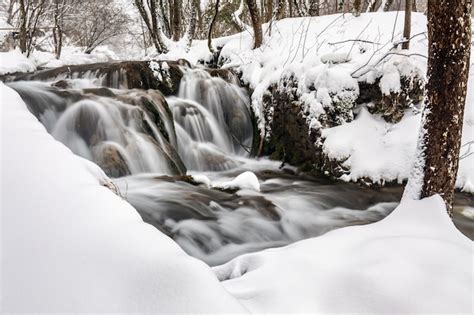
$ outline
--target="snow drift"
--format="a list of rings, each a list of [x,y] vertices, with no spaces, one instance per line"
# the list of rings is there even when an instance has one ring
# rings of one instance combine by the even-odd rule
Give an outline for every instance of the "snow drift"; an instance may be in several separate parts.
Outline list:
[[[447,214],[443,201],[438,195],[419,201],[405,201],[384,220],[370,225],[349,227],[330,232],[323,236],[298,242],[283,248],[266,250],[258,253],[243,255],[224,265],[213,269],[226,288],[252,312],[310,313],[368,313],[373,314],[396,313],[472,313],[473,272],[472,267],[473,250],[472,242],[458,231]]]
[[[221,286],[208,266],[184,253],[172,240],[151,226],[144,223],[137,212],[126,202],[101,185],[104,181],[103,172],[95,165],[76,156],[62,144],[54,140],[28,110],[19,96],[0,82],[0,93],[2,102],[1,119],[2,180],[1,185],[2,243],[1,286],[3,290],[1,311],[6,313],[99,312],[129,313],[134,312],[162,313],[197,312],[231,312],[240,313],[246,311]]]

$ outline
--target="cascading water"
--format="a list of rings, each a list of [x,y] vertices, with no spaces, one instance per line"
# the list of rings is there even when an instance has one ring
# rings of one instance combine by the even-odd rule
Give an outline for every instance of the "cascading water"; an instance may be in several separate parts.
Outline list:
[[[49,73],[46,80],[51,82],[16,82],[10,84],[23,98],[31,111],[54,137],[65,144],[74,152],[97,163],[109,176],[118,177],[114,181],[123,197],[134,206],[145,220],[173,238],[184,250],[212,265],[223,263],[238,255],[266,248],[285,245],[302,239],[319,235],[336,228],[356,224],[370,223],[381,219],[394,209],[401,194],[401,188],[396,187],[376,189],[345,183],[334,183],[299,173],[290,167],[281,167],[280,163],[263,159],[257,160],[248,158],[253,135],[248,94],[233,81],[211,76],[206,70],[183,68],[178,94],[167,98],[157,91],[125,90],[126,74],[117,69],[103,76],[101,71],[62,74],[54,77],[61,82],[54,82]],[[222,189],[221,183],[228,182],[245,171],[253,171],[259,179],[260,191],[244,189],[238,191]],[[454,219],[469,233],[474,234],[458,211]],[[467,205],[473,207],[471,199],[459,202],[458,210]],[[184,175],[187,169],[193,177],[168,175]],[[114,87],[123,89],[109,89],[102,86]]]
[[[10,84],[23,98],[31,110],[45,126],[52,135],[67,146],[76,154],[97,163],[112,177],[116,177],[141,173],[175,174],[177,169],[184,173],[184,167],[179,167],[180,162],[171,145],[175,145],[176,141],[173,129],[169,122],[165,124],[165,129],[170,136],[170,141],[166,139],[146,111],[130,102],[134,94],[122,95],[118,90],[115,98],[108,96],[100,96],[77,91],[68,92],[58,90],[40,82],[16,82]],[[137,92],[136,99],[145,98],[155,111],[163,113],[160,96],[152,93]]]
[[[245,90],[220,78],[212,76],[206,71],[200,69],[186,70],[181,82],[178,97],[171,97],[167,99],[173,113],[178,140],[178,151],[188,169],[201,171],[212,170],[217,171],[235,167],[237,163],[233,156],[248,156],[252,142],[253,128],[248,105],[249,100]]]

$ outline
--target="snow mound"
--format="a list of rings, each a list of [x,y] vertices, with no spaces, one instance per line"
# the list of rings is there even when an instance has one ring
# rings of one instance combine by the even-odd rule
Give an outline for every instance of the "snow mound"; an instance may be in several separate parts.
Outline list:
[[[25,55],[21,54],[21,52],[17,50],[6,52],[0,52],[0,75],[18,72],[32,72],[36,70],[36,66],[34,62],[26,57]]]
[[[343,175],[342,180],[356,181],[360,178],[368,178],[377,183],[396,181],[400,183],[409,176],[415,152],[417,137],[417,132],[420,122],[420,115],[407,114],[398,124],[391,124],[376,115],[371,114],[363,107],[354,121],[335,127],[323,130],[322,135],[324,139],[323,151],[332,160],[344,161],[343,166],[350,169],[350,173]]]
[[[472,263],[473,251],[472,242],[457,231],[447,213],[442,199],[438,195],[419,201],[406,200],[390,215],[380,222],[364,226],[347,227],[330,232],[323,236],[302,241],[282,248],[266,250],[258,253],[243,255],[224,265],[213,269],[226,288],[252,312],[304,313],[368,313],[372,314],[395,313],[472,313],[473,276]]]
[[[97,166],[90,162],[86,163],[63,145],[52,138],[45,129],[28,110],[18,94],[0,82],[1,108],[1,137],[2,163],[1,202],[2,232],[1,247],[2,251],[1,278],[2,298],[1,313],[185,313],[193,312],[218,313],[226,312],[241,313],[246,310],[224,290],[208,266],[184,253],[175,242],[151,226],[144,223],[138,213],[126,202],[101,185],[106,178]]]
[[[231,181],[220,184],[217,185],[217,187],[225,189],[240,190],[249,190],[260,191],[260,184],[257,177],[254,173],[250,171],[246,171],[236,177]]]

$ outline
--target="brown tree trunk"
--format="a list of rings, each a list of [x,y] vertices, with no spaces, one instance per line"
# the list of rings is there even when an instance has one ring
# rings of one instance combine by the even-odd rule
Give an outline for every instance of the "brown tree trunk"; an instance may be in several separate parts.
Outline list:
[[[385,3],[384,8],[383,6],[383,11],[389,11],[390,8],[394,1],[395,0],[387,0]]]
[[[173,10],[172,15],[173,13],[172,33],[172,37],[174,41],[179,41],[181,33],[181,14],[182,0],[174,0],[173,3]]]
[[[273,13],[273,0],[266,0],[266,13],[265,18],[266,22],[270,21],[272,17]]]
[[[438,193],[445,201],[448,212],[452,215],[452,205],[459,160],[459,154],[463,121],[463,115],[466,98],[471,42],[471,1],[461,0],[440,0],[428,2],[428,31],[429,47],[427,95],[422,128],[419,145],[419,155],[406,192],[411,197],[427,197]]]
[[[320,14],[320,0],[311,0],[309,10],[309,15],[312,16],[319,16]]]
[[[250,13],[252,24],[252,25],[254,32],[254,49],[258,48],[261,46],[263,38],[262,31],[261,19],[259,13],[257,5],[255,0],[245,0],[247,4]]]
[[[142,18],[150,34],[150,36],[156,49],[159,54],[168,52],[168,48],[164,42],[162,36],[161,28],[158,23],[157,13],[156,6],[156,0],[149,0],[145,2],[148,7],[150,12],[150,16],[145,8],[145,4],[143,0],[135,0],[135,3]]]
[[[20,16],[19,37],[19,45],[20,49],[23,54],[27,52],[27,40],[28,36],[27,29],[27,20],[28,18],[25,4],[25,0],[19,0],[19,12]]]
[[[214,49],[212,45],[212,33],[214,25],[218,15],[219,9],[220,0],[216,0],[215,9],[215,13],[209,27],[208,36],[208,47],[210,52],[213,53],[214,51]]]
[[[402,45],[402,49],[409,49],[411,32],[411,21],[412,1],[414,0],[405,0],[405,11],[404,26],[403,35],[405,40]]]
[[[353,12],[354,16],[360,16],[361,12],[361,7],[362,3],[361,0],[354,0],[353,7]]]

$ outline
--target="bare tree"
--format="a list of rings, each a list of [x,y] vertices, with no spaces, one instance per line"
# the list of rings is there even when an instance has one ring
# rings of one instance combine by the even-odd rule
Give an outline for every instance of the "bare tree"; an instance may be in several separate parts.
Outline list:
[[[471,1],[451,0],[428,1],[428,29],[429,47],[427,95],[418,147],[418,156],[404,195],[416,199],[438,194],[442,196],[446,204],[448,212],[452,215],[452,206],[458,167],[464,108],[467,90],[471,41]]]
[[[260,47],[262,43],[263,39],[262,30],[261,20],[258,8],[255,0],[245,0],[247,4],[250,13],[252,24],[252,25],[254,32],[254,49]]]
[[[208,36],[208,47],[210,52],[213,53],[214,51],[214,49],[212,45],[212,34],[213,28],[219,12],[219,8],[220,0],[216,0],[215,6],[215,10],[214,15],[212,19],[209,27]]]
[[[73,12],[68,18],[68,24],[69,32],[78,43],[85,48],[84,52],[89,54],[100,45],[117,36],[126,32],[126,25],[128,21],[128,16],[123,12],[121,7],[117,6],[113,0],[103,0],[99,1],[91,0],[82,0],[80,4],[75,6]]]
[[[186,34],[186,42],[187,40],[186,47],[186,48],[187,53],[190,49],[196,31],[197,17],[197,10],[200,5],[200,1],[198,0],[192,0],[191,5],[191,13],[190,17]]]
[[[144,0],[135,0],[135,5],[136,5],[141,16],[146,25],[153,43],[156,49],[159,54],[168,52],[168,49],[162,37],[162,32],[161,27],[158,21],[157,15],[156,4],[156,0],[147,0],[145,5]]]
[[[33,49],[34,37],[38,29],[38,24],[46,9],[46,0],[19,0],[19,44],[21,52],[25,54],[29,57]]]
[[[64,20],[65,16],[70,8],[70,4],[68,0],[53,0],[53,24],[54,22],[53,30],[54,52],[57,60],[61,55],[63,43],[64,29]]]

